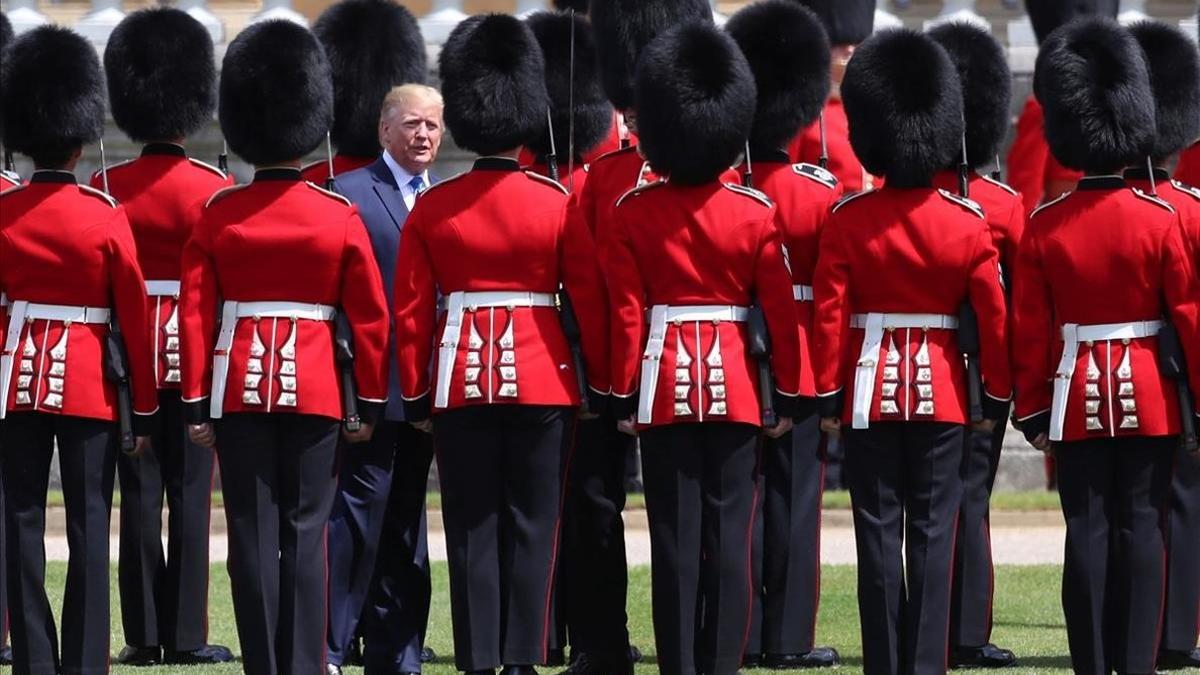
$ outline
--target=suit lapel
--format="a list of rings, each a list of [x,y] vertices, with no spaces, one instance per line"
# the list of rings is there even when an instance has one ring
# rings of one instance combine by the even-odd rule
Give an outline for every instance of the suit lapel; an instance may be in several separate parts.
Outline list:
[[[373,190],[395,225],[398,229],[402,228],[408,214],[408,210],[398,186],[396,186],[394,177],[382,158],[371,164],[371,171],[374,181]]]

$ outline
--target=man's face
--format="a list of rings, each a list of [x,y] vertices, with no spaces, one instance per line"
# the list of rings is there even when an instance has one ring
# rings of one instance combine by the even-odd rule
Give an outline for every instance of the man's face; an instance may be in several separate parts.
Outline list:
[[[840,87],[843,79],[848,62],[853,55],[856,48],[856,45],[834,45],[831,50],[831,71],[832,81],[835,87]]]
[[[429,168],[436,159],[443,133],[443,108],[435,102],[413,99],[396,106],[380,123],[380,143],[397,163],[411,174],[417,175]]]

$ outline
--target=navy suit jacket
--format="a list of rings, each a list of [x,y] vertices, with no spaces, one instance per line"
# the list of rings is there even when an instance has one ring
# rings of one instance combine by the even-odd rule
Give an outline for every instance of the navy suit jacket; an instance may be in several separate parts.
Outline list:
[[[401,232],[409,212],[394,176],[381,156],[370,165],[336,176],[335,190],[353,202],[366,226],[382,278],[390,309],[394,307],[393,291],[397,258]],[[403,407],[397,373],[394,330],[389,339],[389,400],[386,408],[385,419],[403,421]],[[432,184],[438,182],[438,178],[430,174],[429,179]]]

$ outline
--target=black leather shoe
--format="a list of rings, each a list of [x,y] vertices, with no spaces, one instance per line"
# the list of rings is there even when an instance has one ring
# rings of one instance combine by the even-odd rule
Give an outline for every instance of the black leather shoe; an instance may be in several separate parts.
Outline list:
[[[496,675],[494,669],[485,669],[481,670],[477,670],[467,671],[465,675]]]
[[[126,645],[117,656],[115,660],[117,664],[129,666],[151,666],[160,664],[162,660],[162,654],[159,647],[135,647]]]
[[[840,664],[840,658],[838,653],[835,649],[827,647],[818,647],[806,653],[798,654],[784,654],[780,655],[770,654],[763,656],[762,665],[767,668],[780,670],[821,668],[834,667]]]
[[[420,662],[423,664],[431,663],[437,659],[437,655],[433,649],[427,646],[422,648],[420,655]]]
[[[762,654],[745,654],[742,661],[742,668],[758,668],[762,663]]]
[[[621,656],[615,658],[604,658],[600,656],[594,656],[584,652],[573,652],[573,658],[570,667],[558,675],[633,675],[634,671],[633,665],[628,659]]]
[[[643,659],[643,654],[639,648],[630,644],[629,649],[629,658],[630,662],[635,664],[640,663]]]
[[[1164,650],[1159,652],[1158,664],[1159,668],[1168,669],[1200,668],[1200,647],[1189,652],[1185,651],[1174,651]]]
[[[525,665],[506,665],[500,670],[500,675],[537,675],[537,671],[533,666]]]
[[[954,647],[951,661],[951,667],[957,669],[971,669],[978,668],[993,669],[1013,667],[1017,665],[1018,661],[1013,652],[990,643],[980,647]]]
[[[11,647],[2,647],[0,650],[0,665],[12,665],[13,659],[12,651]]]
[[[174,665],[205,665],[227,663],[234,661],[234,657],[229,648],[219,645],[206,645],[195,650],[183,651],[164,650],[163,657],[163,663]]]
[[[547,653],[547,658],[544,664],[549,667],[562,667],[567,665],[567,662],[565,650],[561,649],[550,649]],[[505,669],[519,666],[504,666]],[[501,672],[505,672],[503,669]]]

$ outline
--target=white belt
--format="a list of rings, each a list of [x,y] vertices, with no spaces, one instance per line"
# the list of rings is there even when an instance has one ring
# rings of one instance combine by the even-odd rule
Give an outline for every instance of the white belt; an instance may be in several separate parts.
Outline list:
[[[958,317],[938,314],[870,313],[852,315],[850,322],[852,328],[864,329],[865,333],[855,371],[852,413],[852,429],[868,429],[875,388],[879,354],[885,330],[896,328],[908,328],[953,330],[958,328]]]
[[[652,414],[659,376],[661,356],[664,350],[667,324],[677,322],[691,322],[720,321],[745,322],[749,314],[749,308],[741,306],[720,305],[682,306],[654,305],[648,313],[647,319],[649,326],[648,336],[642,360],[639,401],[638,422],[644,424],[652,423]]]
[[[1086,325],[1069,323],[1062,326],[1061,331],[1064,343],[1062,355],[1054,378],[1051,412],[1050,440],[1062,441],[1069,391],[1076,365],[1078,353],[1078,344],[1086,342],[1137,339],[1158,335],[1164,322],[1157,320],[1122,323]]]
[[[446,320],[439,346],[439,354],[434,407],[448,408],[450,383],[456,360],[464,316],[467,311],[473,312],[480,308],[504,307],[511,310],[520,307],[556,307],[556,297],[554,293],[519,291],[491,291],[479,292],[457,291],[445,296]]]
[[[176,280],[146,280],[147,295],[154,297],[178,297],[180,290],[180,282]]]
[[[803,285],[797,284],[792,286],[794,300],[798,302],[812,302],[814,299],[814,294],[813,287],[809,285]]]
[[[43,320],[92,324],[105,324],[109,322],[111,313],[108,308],[101,308],[40,304],[23,301],[13,301],[10,306],[8,325],[3,352],[0,356],[0,420],[6,416],[8,393],[17,349],[19,344],[24,323],[28,320]]]
[[[233,301],[224,301],[218,337],[214,349],[212,382],[210,404],[210,416],[214,419],[222,418],[229,362],[229,352],[232,347],[238,320],[242,318],[278,318],[299,319],[315,321],[332,321],[336,314],[336,308],[328,305],[285,301],[239,302]]]

